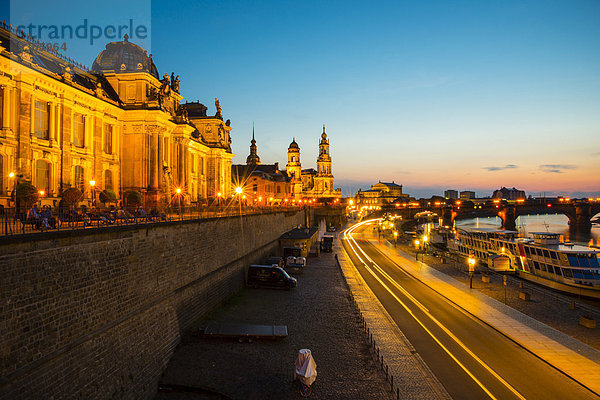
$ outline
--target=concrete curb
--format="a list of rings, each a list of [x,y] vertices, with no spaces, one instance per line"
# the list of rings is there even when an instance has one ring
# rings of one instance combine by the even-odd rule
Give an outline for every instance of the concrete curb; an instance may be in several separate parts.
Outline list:
[[[451,399],[448,393],[399,328],[360,275],[355,269],[339,239],[336,236],[335,243],[337,248],[336,257],[342,275],[352,297],[353,303],[360,315],[366,339],[384,372],[395,398],[422,400],[437,399]]]

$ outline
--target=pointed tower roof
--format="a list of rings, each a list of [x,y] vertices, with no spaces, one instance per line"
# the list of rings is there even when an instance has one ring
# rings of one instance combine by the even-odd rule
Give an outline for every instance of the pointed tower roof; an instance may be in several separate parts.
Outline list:
[[[323,125],[323,131],[321,135],[321,143],[327,143],[327,135],[325,131],[325,125]]]
[[[257,149],[255,137],[254,126],[254,121],[253,123],[253,127],[252,138],[250,148],[250,153],[246,161],[247,164],[260,165],[260,158],[257,153]]]
[[[290,144],[288,148],[288,150],[294,149],[298,149],[299,151],[299,145],[296,143],[295,138],[296,137],[293,137],[293,141]]]

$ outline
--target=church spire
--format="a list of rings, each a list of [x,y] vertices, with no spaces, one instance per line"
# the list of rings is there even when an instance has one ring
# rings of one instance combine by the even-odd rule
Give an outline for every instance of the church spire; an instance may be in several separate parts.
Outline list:
[[[260,158],[257,153],[257,149],[255,137],[254,126],[254,120],[253,122],[253,127],[252,138],[250,148],[250,153],[248,157],[247,158],[246,163],[249,165],[260,165]]]

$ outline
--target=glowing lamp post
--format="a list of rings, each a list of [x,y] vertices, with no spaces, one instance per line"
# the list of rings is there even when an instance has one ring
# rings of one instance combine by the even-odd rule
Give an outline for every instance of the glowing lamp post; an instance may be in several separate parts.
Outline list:
[[[236,187],[235,191],[238,196],[239,209],[240,217],[242,213],[241,203],[242,199],[242,195],[243,191],[242,187],[238,186],[239,187]]]
[[[420,242],[417,238],[414,243],[415,243],[415,260],[418,260],[418,256],[420,244]]]
[[[10,172],[9,174],[9,178],[11,179],[15,179],[13,181],[13,191],[14,195],[15,207],[16,209],[17,197],[17,192],[16,194],[17,186],[17,181],[16,176],[14,172]]]
[[[393,232],[394,240],[394,247],[398,246],[397,245],[398,232],[396,231]]]
[[[176,188],[176,192],[178,199],[179,212],[180,218],[182,217],[181,200],[181,188]]]
[[[89,183],[91,188],[92,200],[92,207],[95,207],[96,203],[95,202],[95,184],[96,184],[95,180],[90,180]]]
[[[475,268],[476,259],[475,259],[474,255],[470,255],[468,258],[469,277],[470,285],[471,290],[472,288],[472,283],[473,275]]]

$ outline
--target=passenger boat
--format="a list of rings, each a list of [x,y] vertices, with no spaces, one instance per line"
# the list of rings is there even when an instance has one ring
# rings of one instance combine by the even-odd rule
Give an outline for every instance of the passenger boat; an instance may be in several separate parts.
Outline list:
[[[561,291],[588,297],[600,298],[600,250],[569,243],[560,243],[560,234],[556,233],[540,232],[531,233],[532,238],[518,238],[518,232],[498,229],[479,229],[462,230],[457,229],[447,236],[447,246],[448,250],[464,257],[474,256],[480,265],[482,264],[492,270],[505,273],[513,273],[524,279]]]

